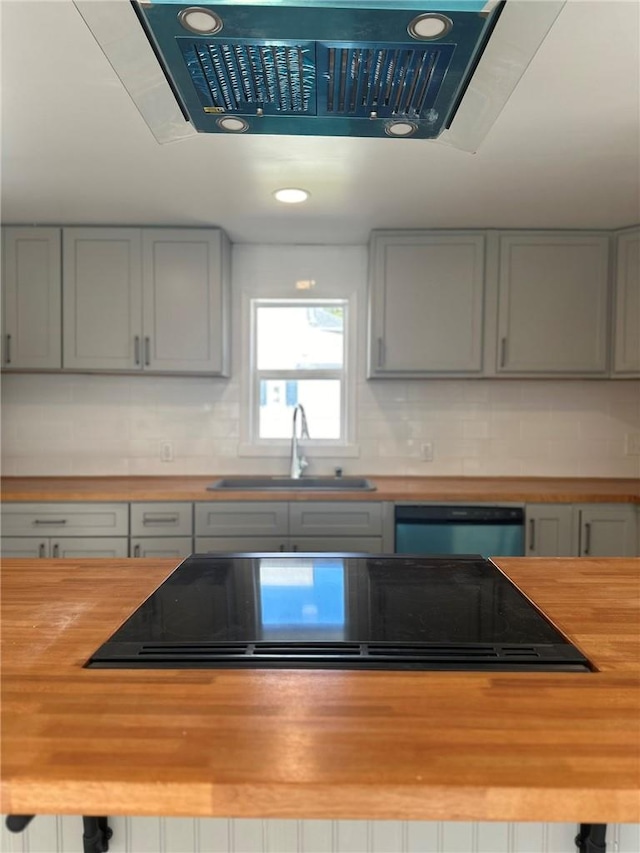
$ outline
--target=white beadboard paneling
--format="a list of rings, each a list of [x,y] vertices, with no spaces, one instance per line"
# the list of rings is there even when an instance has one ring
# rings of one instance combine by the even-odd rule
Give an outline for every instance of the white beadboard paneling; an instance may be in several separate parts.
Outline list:
[[[300,820],[300,853],[333,853],[334,849],[334,838],[335,822],[328,820]]]
[[[237,819],[231,821],[230,844],[230,848],[229,853],[266,853],[265,821],[258,819]]]
[[[113,817],[108,819],[114,835],[109,843],[110,853],[573,853],[578,826],[572,823],[534,823],[475,822],[285,820],[194,818]],[[82,819],[76,816],[42,816],[35,818],[24,833],[8,833],[3,822],[0,834],[0,849],[5,853],[82,853]],[[640,848],[640,824],[608,825],[607,832],[607,849],[613,853],[637,853]]]

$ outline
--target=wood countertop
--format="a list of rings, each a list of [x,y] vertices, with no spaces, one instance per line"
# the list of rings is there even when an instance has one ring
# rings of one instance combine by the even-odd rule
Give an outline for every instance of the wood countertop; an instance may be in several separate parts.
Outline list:
[[[142,671],[83,669],[85,660],[174,568],[173,560],[7,560],[2,570],[2,705],[3,813],[47,813],[317,818],[609,822],[640,822],[640,559],[540,559],[508,558],[496,562],[591,659],[600,671],[592,673],[524,673],[153,670]]]
[[[373,492],[259,491],[207,491],[207,486],[221,476],[213,474],[206,476],[135,477],[6,477],[0,482],[2,498],[4,502],[89,501],[192,501],[277,500],[285,501],[334,500],[444,501],[569,503],[590,502],[640,503],[640,479],[581,478],[459,477],[395,477],[371,475],[369,479],[377,486]]]

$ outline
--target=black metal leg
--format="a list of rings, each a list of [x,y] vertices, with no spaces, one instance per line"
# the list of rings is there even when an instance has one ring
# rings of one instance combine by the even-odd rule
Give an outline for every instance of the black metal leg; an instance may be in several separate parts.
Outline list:
[[[83,853],[106,853],[109,849],[109,840],[113,834],[112,829],[108,826],[107,817],[101,817],[83,816]],[[6,825],[9,830],[16,833],[23,831],[35,816],[15,815],[7,815],[6,820]]]
[[[83,816],[83,849],[84,853],[105,853],[109,850],[109,846],[108,842],[112,835],[112,831],[108,826],[106,817],[97,817]]]
[[[7,829],[15,833],[23,831],[35,816],[33,815],[8,815],[5,821]]]
[[[580,824],[579,833],[576,837],[575,842],[580,853],[606,853],[606,824]]]

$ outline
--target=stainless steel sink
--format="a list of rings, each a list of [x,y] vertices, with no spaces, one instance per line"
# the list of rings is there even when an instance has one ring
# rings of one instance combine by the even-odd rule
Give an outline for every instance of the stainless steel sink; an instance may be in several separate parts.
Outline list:
[[[287,491],[374,491],[377,487],[367,479],[358,477],[303,477],[299,478],[272,476],[233,476],[222,478],[207,486],[207,490]]]

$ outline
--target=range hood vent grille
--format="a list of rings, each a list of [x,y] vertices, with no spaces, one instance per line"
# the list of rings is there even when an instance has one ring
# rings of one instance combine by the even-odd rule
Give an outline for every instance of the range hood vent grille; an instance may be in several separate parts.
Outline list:
[[[221,43],[203,39],[180,39],[180,48],[191,79],[205,113],[254,115],[260,109],[264,115],[310,115],[361,118],[371,117],[388,118],[400,116],[417,120],[433,121],[438,115],[429,112],[435,102],[453,53],[453,45],[409,49],[401,45],[370,45],[358,47],[337,43],[249,43],[238,40]]]

